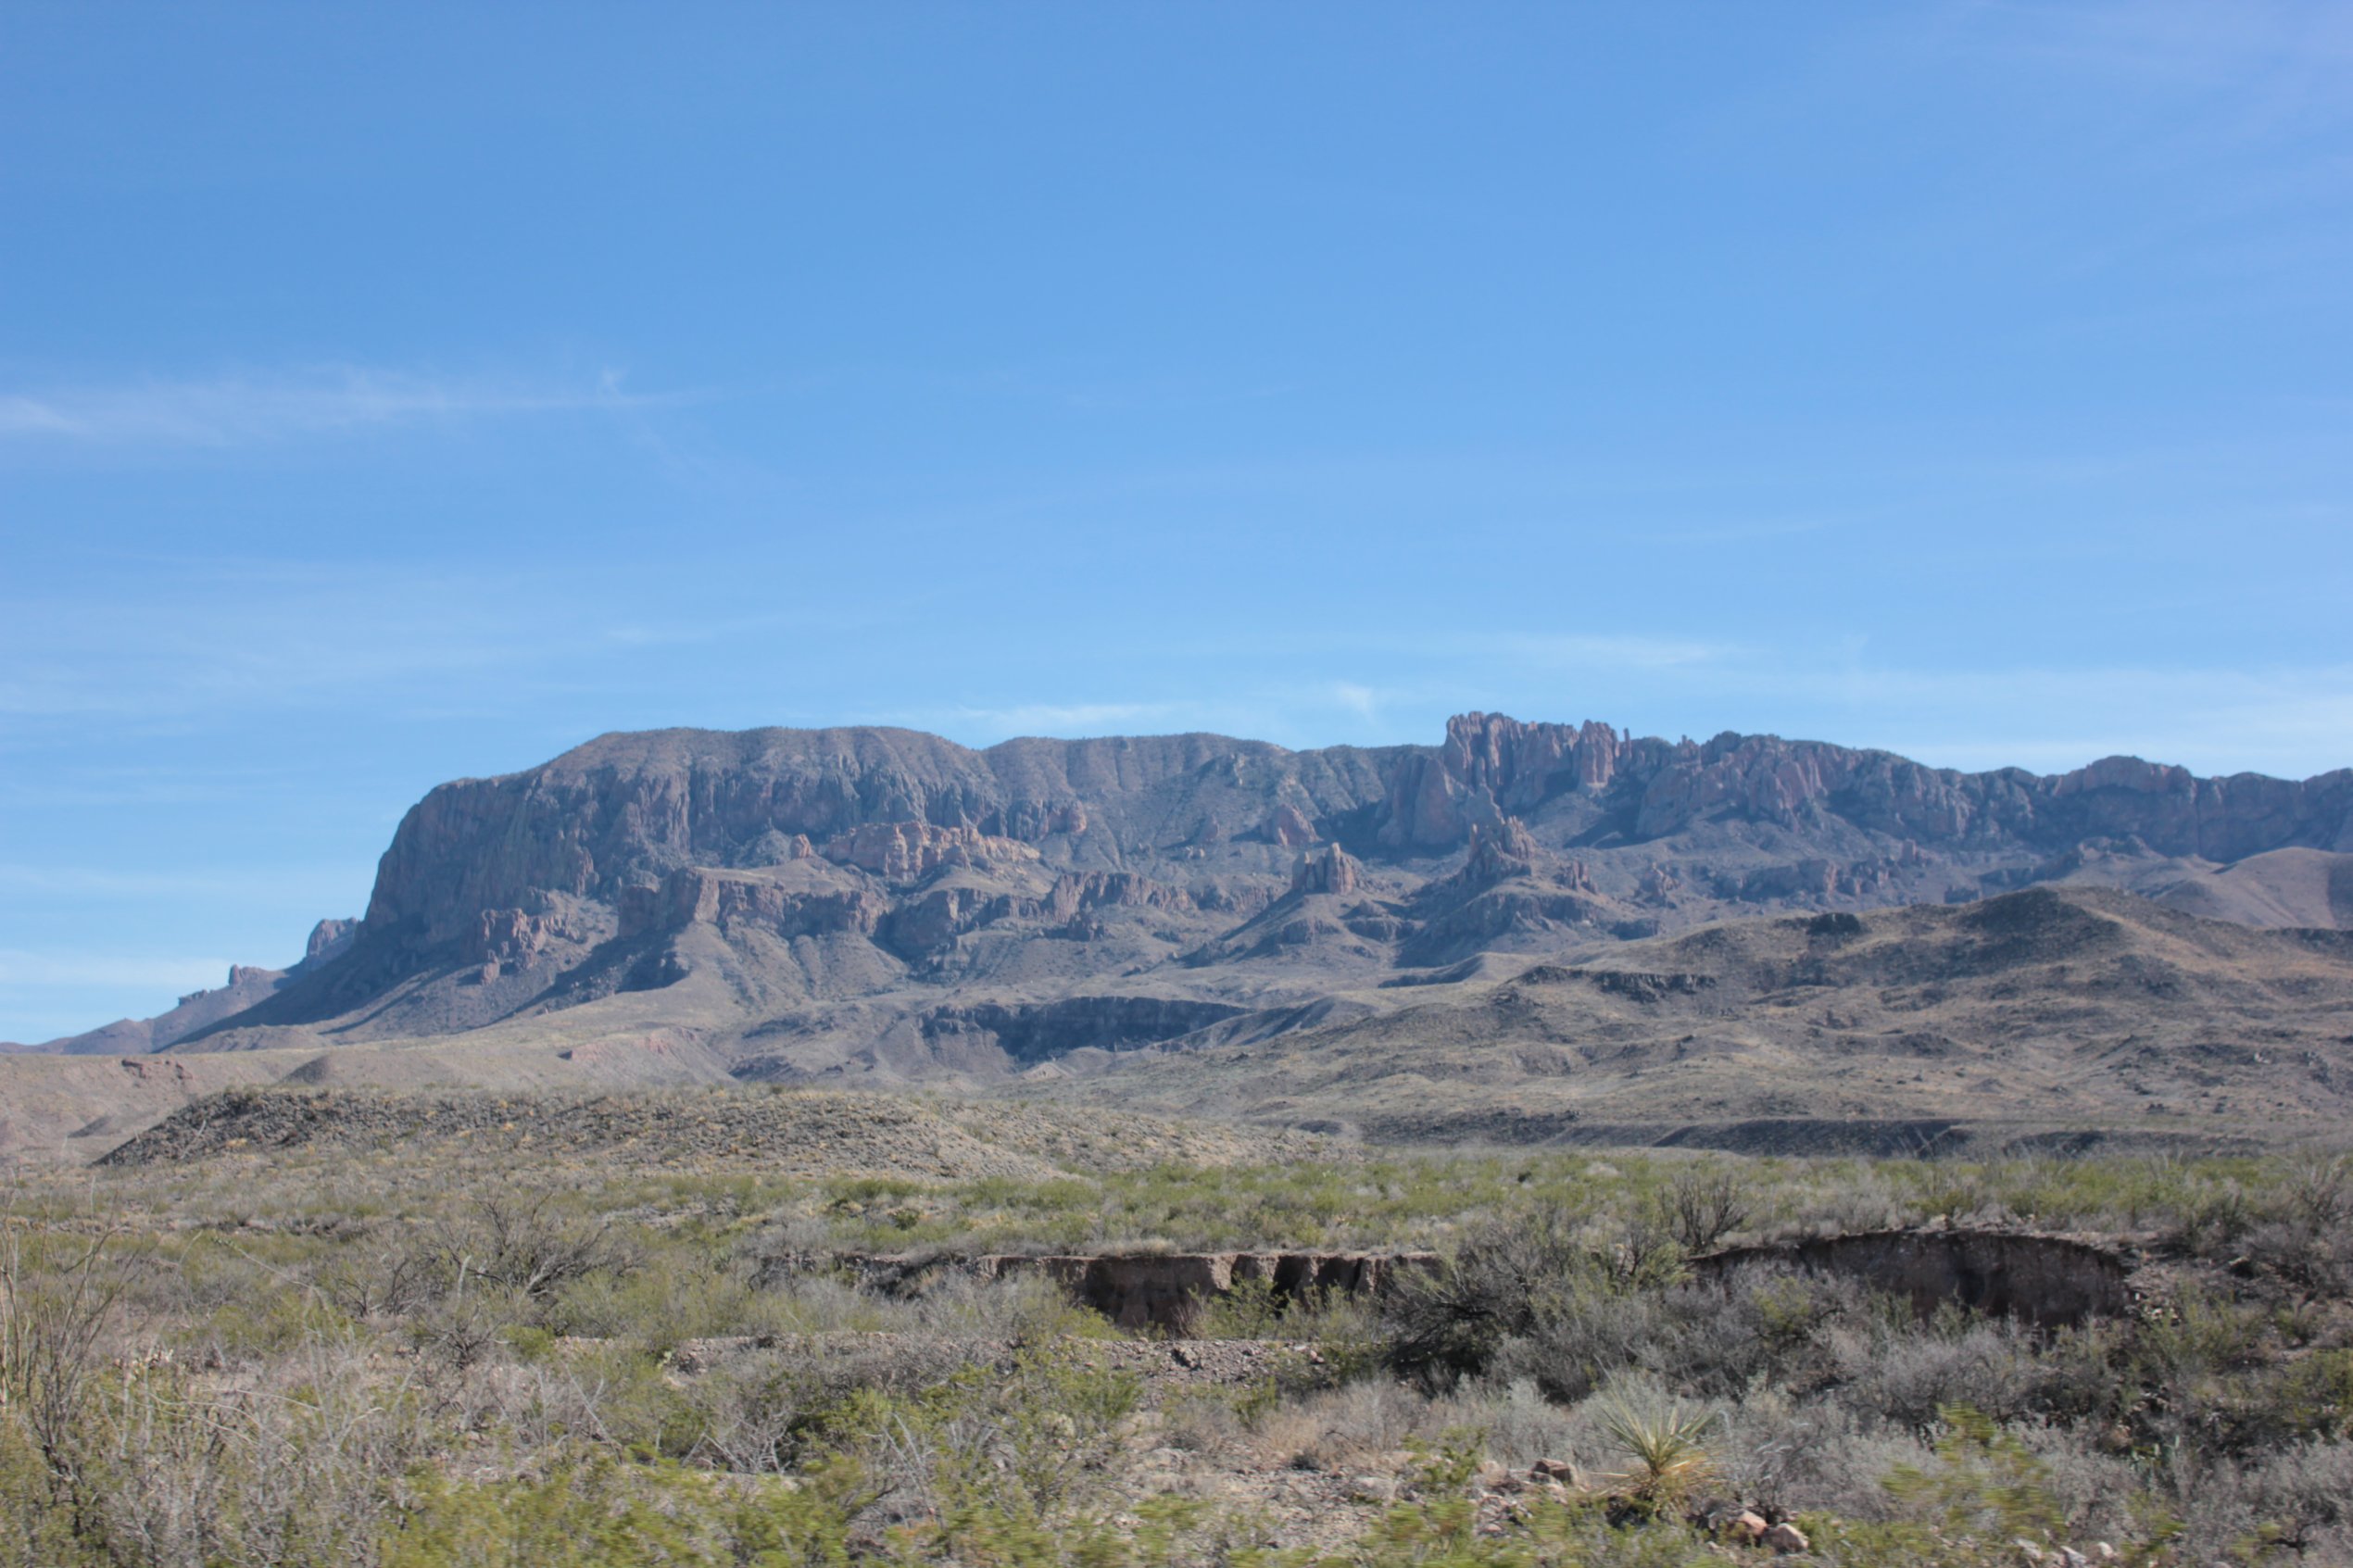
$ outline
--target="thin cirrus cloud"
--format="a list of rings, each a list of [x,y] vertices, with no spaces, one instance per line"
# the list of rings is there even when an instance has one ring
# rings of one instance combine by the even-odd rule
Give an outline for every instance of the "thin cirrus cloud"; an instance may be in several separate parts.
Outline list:
[[[998,735],[1069,735],[1111,734],[1122,726],[1163,722],[1194,709],[1193,704],[1164,702],[1082,702],[1066,704],[1031,703],[1001,707],[973,707],[957,709],[952,716],[965,728]]]
[[[314,370],[0,392],[0,443],[115,448],[171,447],[223,448],[414,424],[557,412],[641,408],[673,399],[623,391],[620,373],[609,370],[592,381],[522,381],[439,376],[336,365]]]
[[[0,596],[0,716],[58,721],[98,717],[184,719],[194,713],[310,706],[371,693],[391,696],[452,677],[497,668],[512,680],[597,648],[598,636],[557,613],[519,608],[495,587],[455,573],[361,563],[301,567],[247,561],[166,562],[143,563],[139,574],[71,591]],[[168,588],[174,600],[170,616],[155,615],[151,595]]]
[[[367,884],[369,869],[362,865],[336,866],[280,865],[262,869],[202,870],[161,872],[116,870],[108,867],[0,862],[0,892],[53,898],[96,901],[132,901],[167,897],[228,901],[268,902],[283,897],[290,887],[344,890]]]
[[[187,990],[221,985],[231,961],[224,959],[41,953],[19,949],[0,949],[0,985],[26,989],[107,986],[169,987]]]

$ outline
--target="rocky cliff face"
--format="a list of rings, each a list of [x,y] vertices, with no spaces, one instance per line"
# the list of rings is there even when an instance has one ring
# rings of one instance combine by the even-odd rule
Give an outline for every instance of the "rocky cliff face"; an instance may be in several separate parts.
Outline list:
[[[549,891],[612,902],[629,886],[652,884],[683,865],[747,867],[791,858],[797,837],[826,846],[826,854],[891,877],[993,852],[982,841],[1021,847],[1072,869],[1120,869],[1138,857],[1160,861],[1242,834],[1268,818],[1275,797],[1325,819],[1341,818],[1381,800],[1390,755],[1345,749],[1301,754],[1256,743],[1198,735],[1075,742],[1017,741],[977,753],[932,736],[889,730],[665,733],[607,736],[527,773],[441,785],[408,814],[383,860],[366,921],[370,936],[429,947],[461,936],[483,909],[524,908]]]
[[[1551,725],[1474,712],[1451,721],[1439,746],[1302,752],[1204,735],[1073,742],[1019,741],[981,752],[900,730],[609,735],[528,773],[442,785],[410,811],[384,859],[365,923],[368,936],[422,948],[471,938],[486,909],[540,915],[550,894],[617,904],[685,866],[744,869],[815,854],[896,884],[948,869],[1035,860],[1070,871],[1180,868],[1232,843],[1264,844],[1268,853],[1239,869],[1272,872],[1307,846],[1334,840],[1363,855],[1413,862],[1448,856],[1483,834],[1484,853],[1517,857],[1529,828],[1556,818],[1600,844],[1655,844],[1723,822],[1823,840],[1780,859],[1839,862],[1824,896],[1834,896],[1848,857],[1822,851],[1870,837],[1910,853],[2049,855],[2089,838],[2136,838],[2154,853],[2225,862],[2284,847],[2353,849],[2353,770],[2297,782],[2247,775],[2199,780],[2183,770],[2120,758],[2048,778],[2012,770],[1969,775],[1821,743],[1724,734],[1704,744],[1629,737],[1604,724]]]
[[[174,1009],[146,1020],[121,1020],[83,1034],[49,1042],[39,1050],[71,1055],[141,1055],[161,1050],[262,1003],[296,978],[314,972],[347,950],[358,935],[359,921],[333,919],[318,922],[308,940],[305,957],[285,971],[232,964],[223,986],[195,991],[180,997]]]
[[[2115,758],[2067,774],[1961,773],[1827,744],[1726,734],[1702,744],[1472,712],[1451,720],[1438,746],[1302,752],[1211,735],[1012,742],[982,751],[897,729],[610,734],[522,774],[442,785],[411,809],[384,856],[364,922],[323,924],[300,972],[208,1030],[338,1022],[340,1035],[440,1034],[681,985],[720,1033],[793,1040],[807,1060],[926,1058],[942,1006],[1032,1009],[1095,991],[1248,1008],[1294,1008],[1405,967],[1451,965],[1485,951],[1565,951],[1752,913],[1959,901],[2042,881],[2190,879],[2251,856],[2315,881],[2308,857],[2353,847],[2353,770],[2305,781],[2196,778],[2181,769]],[[1026,1032],[975,1027],[1011,1066],[1036,1059]],[[1081,1008],[1054,1047],[1094,1028],[1115,1047],[1134,1034]],[[2330,909],[2327,897],[2264,897],[2233,892],[2233,908]]]

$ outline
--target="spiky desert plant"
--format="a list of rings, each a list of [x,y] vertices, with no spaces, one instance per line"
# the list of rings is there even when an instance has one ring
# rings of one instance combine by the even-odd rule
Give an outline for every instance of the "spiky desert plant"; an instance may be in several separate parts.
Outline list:
[[[1718,1419],[1714,1411],[1690,1410],[1678,1399],[1660,1404],[1614,1397],[1604,1399],[1599,1413],[1604,1431],[1635,1463],[1629,1470],[1611,1475],[1624,1497],[1652,1512],[1660,1512],[1690,1494],[1714,1474],[1714,1459],[1705,1440]]]

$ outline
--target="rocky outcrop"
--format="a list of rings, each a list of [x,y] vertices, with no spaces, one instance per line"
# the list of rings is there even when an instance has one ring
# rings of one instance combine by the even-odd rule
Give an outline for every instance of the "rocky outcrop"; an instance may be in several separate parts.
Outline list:
[[[748,924],[785,938],[846,932],[872,934],[891,908],[887,898],[868,889],[795,885],[751,873],[735,873],[709,868],[687,867],[673,872],[657,886],[626,888],[621,897],[619,935],[627,938],[696,924]]]
[[[2159,853],[2228,861],[2285,844],[2338,848],[2353,832],[2353,769],[2298,782],[2247,775],[2199,780],[2181,769],[2115,757],[2071,772],[2045,777],[2008,769],[1977,775],[1931,769],[1886,753],[1764,736],[1722,735],[1700,746],[1673,747],[1643,784],[1633,829],[1638,838],[1666,837],[1711,814],[1728,814],[1793,828],[1825,816],[1920,844],[1976,847],[2069,845],[2085,838],[2138,835]]]
[[[1092,872],[1062,874],[1044,900],[1034,908],[1035,915],[1051,922],[1062,922],[1098,909],[1151,909],[1184,911],[1195,908],[1194,899],[1184,890],[1134,872]]]
[[[328,919],[318,922],[308,938],[303,964],[317,966],[333,960],[349,949],[359,935],[361,922],[357,919]]]
[[[1302,856],[1295,868],[1288,892],[1290,897],[1331,896],[1344,897],[1354,894],[1363,884],[1363,867],[1355,859],[1335,845]]]
[[[1502,715],[1470,713],[1449,720],[1444,741],[1434,752],[1418,752],[1403,759],[1391,780],[1381,842],[1399,847],[1441,848],[1465,843],[1471,829],[1571,790],[1597,795],[1610,787],[1634,743],[1606,724],[1525,723]]]
[[[1694,1260],[1696,1273],[1719,1279],[1740,1270],[1757,1266],[1784,1267],[1858,1280],[1879,1293],[1905,1300],[1923,1319],[1948,1305],[2020,1320],[2044,1327],[2071,1326],[2096,1317],[2121,1315],[2130,1310],[2133,1261],[2114,1248],[2071,1238],[2010,1232],[1953,1229],[1871,1232],[1731,1249]]]
[[[1189,842],[1206,822],[1239,831],[1263,817],[1277,795],[1319,818],[1344,816],[1378,803],[1392,754],[1343,748],[1308,753],[1208,735],[1009,742],[981,753],[916,732],[884,729],[661,733],[608,735],[526,773],[442,785],[409,810],[382,862],[367,918],[371,937],[421,952],[462,938],[481,909],[528,906],[525,890],[555,891],[608,902],[685,866],[742,867],[774,863],[794,834],[829,845],[873,824],[925,824],[1036,846],[1054,842],[1061,863],[1116,868],[1122,856],[1151,847],[1173,820],[1196,823],[1176,837]]]
[[[597,944],[710,925],[721,935],[843,938],[788,959],[763,943],[726,972],[747,1008],[820,992],[831,1000],[988,975],[1050,991],[1132,979],[1162,963],[1261,962],[1237,994],[1491,951],[1598,942],[1759,912],[1966,900],[2041,881],[2138,875],[2084,859],[2086,844],[2196,869],[2259,852],[2353,850],[2353,770],[2296,783],[2247,776],[2213,779],[2120,758],[2046,779],[2011,770],[1969,775],[1820,743],[1726,734],[1705,743],[1634,737],[1604,723],[1553,724],[1475,712],[1450,721],[1438,746],[1302,752],[1211,735],[1012,742],[979,752],[899,729],[607,735],[526,773],[442,785],[409,811],[383,859],[364,922],[325,923],[283,985],[233,986],[234,1024],[204,1003],[206,1032],[346,1022],[336,1037],[455,1033],[528,1008],[566,1007],[684,972],[635,951],[597,955]],[[2299,872],[2296,910],[2353,909],[2321,872]],[[170,1033],[125,1022],[74,1048],[149,1049]],[[2285,909],[2281,900],[2221,889],[2220,909]],[[1085,944],[1014,954],[1013,935]],[[908,995],[891,1004],[910,1018],[935,998]]]
[[[1320,836],[1313,822],[1292,803],[1286,801],[1277,805],[1266,823],[1266,836],[1283,848],[1296,848],[1317,843]]]
[[[1263,1286],[1280,1306],[1297,1305],[1320,1297],[1379,1297],[1405,1273],[1436,1267],[1438,1255],[1426,1252],[1233,1251],[1229,1252],[1044,1255],[1000,1254],[963,1258],[874,1256],[794,1261],[846,1266],[870,1286],[898,1293],[915,1293],[944,1273],[988,1281],[1039,1274],[1062,1287],[1075,1303],[1099,1312],[1119,1326],[1181,1335],[1192,1333],[1214,1300],[1240,1286]]]
[[[951,865],[988,871],[1000,864],[1034,862],[1039,858],[1037,848],[1013,839],[985,834],[968,824],[943,827],[919,821],[862,824],[824,845],[818,854],[837,864],[855,867],[891,882],[916,882]]]
[[[960,884],[931,888],[889,907],[875,929],[881,943],[897,953],[914,955],[945,948],[968,933],[1034,909],[1032,902],[1009,894]]]
[[[594,940],[594,927],[576,923],[562,911],[527,912],[520,908],[482,911],[461,952],[466,961],[483,966],[488,976],[536,968],[550,952],[565,944]]]
[[[1083,995],[1045,1003],[995,1002],[952,1004],[923,1014],[918,1025],[927,1040],[982,1035],[1019,1063],[1036,1062],[1084,1048],[1119,1051],[1171,1040],[1243,1014],[1246,1010],[1228,1003],[1177,997]]]
[[[1489,884],[1513,877],[1532,875],[1543,853],[1519,819],[1509,816],[1492,829],[1473,828],[1469,849],[1460,874],[1466,882]]]
[[[1929,768],[1888,753],[1729,733],[1704,744],[1624,737],[1604,724],[1546,725],[1475,712],[1451,721],[1441,746],[1403,757],[1389,781],[1378,837],[1396,848],[1437,849],[1466,843],[1472,831],[1564,795],[1623,797],[1630,805],[1629,836],[1637,841],[1668,837],[1711,817],[1727,816],[1793,829],[1830,817],[1919,844],[2059,846],[2090,836],[2138,834],[2159,853],[2228,861],[2285,845],[2353,849],[2353,769],[2298,782],[2246,774],[2202,780],[2179,768],[2113,757],[2069,773],[2045,777],[2007,769],[1978,775]]]
[[[1826,859],[1812,858],[1760,869],[1748,874],[1741,884],[1740,897],[1752,900],[1798,898],[1818,901],[1833,897],[1852,889],[1843,869]]]
[[[885,882],[917,881],[945,867],[1025,861],[1051,845],[1053,870],[1130,870],[1251,837],[1298,849],[1322,842],[1318,823],[1341,824],[1340,840],[1405,857],[1443,854],[1473,843],[1498,860],[1526,858],[1509,823],[1567,797],[1583,800],[1628,843],[1665,840],[1709,821],[1738,820],[1803,834],[1831,823],[1929,848],[2056,853],[2086,837],[2137,835],[2158,853],[2228,860],[2285,845],[2353,849],[2353,770],[2296,783],[2246,775],[2201,781],[2180,770],[2116,758],[2047,779],[2014,770],[1967,775],[1827,744],[1727,734],[1703,744],[1631,738],[1604,724],[1537,724],[1478,712],[1452,720],[1439,746],[1303,752],[1205,735],[1068,742],[1025,740],[979,752],[899,730],[666,732],[606,737],[528,773],[443,785],[410,811],[384,859],[366,920],[370,939],[416,952],[470,938],[484,910],[533,909],[535,897],[554,893],[616,905],[626,887],[652,884],[685,866],[747,868],[790,858],[801,837]]]

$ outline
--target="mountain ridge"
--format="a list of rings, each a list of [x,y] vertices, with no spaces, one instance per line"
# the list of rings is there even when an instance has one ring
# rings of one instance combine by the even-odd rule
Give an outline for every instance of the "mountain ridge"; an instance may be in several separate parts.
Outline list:
[[[1745,922],[1969,903],[2042,885],[2086,889],[2253,926],[2353,928],[2353,769],[2294,782],[2110,758],[2059,775],[1931,769],[1886,752],[1728,733],[1703,743],[1473,712],[1452,719],[1438,745],[1301,750],[1208,734],[1005,742],[981,750],[900,729],[620,732],[598,737],[528,771],[438,785],[407,812],[384,854],[365,917],[251,997],[221,996],[145,1036],[175,1059],[259,1052],[323,1084],[361,1067],[342,1053],[370,1046],[524,1063],[533,1082],[748,1079],[849,1086],[934,1083],[976,1088],[1101,1075],[1140,1053],[1211,1049],[1372,1025],[1413,997],[1516,958],[1582,963],[1629,945]],[[120,1024],[63,1045],[131,1057],[140,1030]]]

